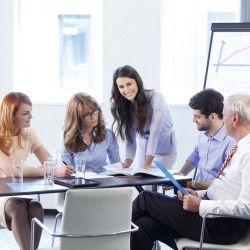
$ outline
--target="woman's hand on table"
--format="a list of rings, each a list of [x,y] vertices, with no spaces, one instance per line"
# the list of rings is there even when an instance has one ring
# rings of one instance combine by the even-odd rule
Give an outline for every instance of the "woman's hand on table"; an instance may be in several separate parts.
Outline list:
[[[122,163],[122,166],[125,168],[129,168],[133,162],[133,160],[129,159],[125,159],[124,163]]]

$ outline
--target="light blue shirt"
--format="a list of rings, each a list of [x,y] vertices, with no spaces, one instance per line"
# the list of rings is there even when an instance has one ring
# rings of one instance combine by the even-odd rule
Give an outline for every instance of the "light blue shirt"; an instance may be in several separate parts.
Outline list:
[[[85,151],[75,153],[71,153],[65,148],[63,140],[60,142],[59,149],[61,156],[61,160],[68,164],[68,165],[75,166],[75,158],[81,158],[86,159],[86,163],[85,168],[86,171],[91,171],[99,173],[104,171],[103,167],[108,165],[108,159],[111,164],[115,163],[120,162],[119,147],[116,138],[114,134],[110,129],[106,129],[106,135],[104,141],[98,143],[92,142],[90,146],[89,145]],[[84,141],[83,136],[79,132],[79,137]],[[95,131],[92,133],[95,134]]]
[[[225,124],[217,133],[214,137],[211,137],[207,131],[200,133],[198,137],[198,142],[193,151],[187,159],[189,161],[193,163],[197,168],[198,166],[198,171],[195,180],[198,181],[212,181],[221,168],[226,157],[228,152],[236,141],[231,137],[226,135],[225,130]]]
[[[125,148],[125,158],[134,159],[137,147],[136,142],[136,135],[139,140],[142,139],[147,139],[147,146],[146,150],[145,155],[154,155],[156,154],[163,155],[177,151],[176,150],[176,139],[173,127],[173,123],[169,108],[166,102],[164,97],[160,92],[150,91],[145,93],[149,101],[147,105],[147,119],[144,128],[145,135],[142,137],[136,133],[136,129],[137,125],[135,119],[130,129],[130,133],[133,140],[133,142],[126,141]]]

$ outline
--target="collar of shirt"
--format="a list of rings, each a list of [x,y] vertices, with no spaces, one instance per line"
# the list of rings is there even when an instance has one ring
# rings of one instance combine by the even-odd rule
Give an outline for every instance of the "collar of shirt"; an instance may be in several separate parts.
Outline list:
[[[238,141],[237,145],[239,150],[239,146],[240,147],[246,144],[250,144],[250,134],[249,134],[244,137],[239,141]]]
[[[210,133],[207,131],[204,132],[204,133],[209,139],[213,139],[218,141],[221,142],[223,141],[226,135],[225,131],[226,129],[225,125],[223,125],[219,131],[218,131],[214,137],[211,137]]]
[[[79,136],[84,143],[86,143],[84,138],[79,128]],[[93,136],[96,137],[97,133],[97,128],[94,128],[93,132]]]

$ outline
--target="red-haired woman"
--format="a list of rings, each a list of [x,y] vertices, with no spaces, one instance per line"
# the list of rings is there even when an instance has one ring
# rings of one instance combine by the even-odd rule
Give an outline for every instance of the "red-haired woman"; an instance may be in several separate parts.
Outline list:
[[[30,128],[30,122],[32,118],[32,104],[28,96],[19,92],[11,92],[2,99],[0,106],[0,177],[4,178],[5,177],[11,176],[12,161],[22,159],[24,163],[30,153],[34,153],[41,164],[50,156],[49,152],[45,149],[35,132],[34,129]],[[35,200],[28,196],[0,197],[0,224],[12,231],[15,238],[21,250],[30,250],[30,230],[32,218],[36,217],[41,220],[43,220],[43,209],[39,201]],[[37,167],[28,166],[24,165],[23,173],[24,177],[36,177],[43,176],[44,170],[43,166]],[[61,177],[70,175],[74,169],[68,166],[63,166],[56,169],[56,175]],[[36,228],[35,239],[35,249],[38,247],[41,235],[41,229]]]

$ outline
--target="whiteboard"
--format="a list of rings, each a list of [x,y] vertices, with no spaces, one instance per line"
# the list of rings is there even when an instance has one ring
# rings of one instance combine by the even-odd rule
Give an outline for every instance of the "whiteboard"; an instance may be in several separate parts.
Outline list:
[[[211,27],[212,32],[211,36],[208,60],[207,64],[204,88],[213,88],[221,92],[226,97],[229,95],[236,93],[250,93],[250,23],[213,23]]]

